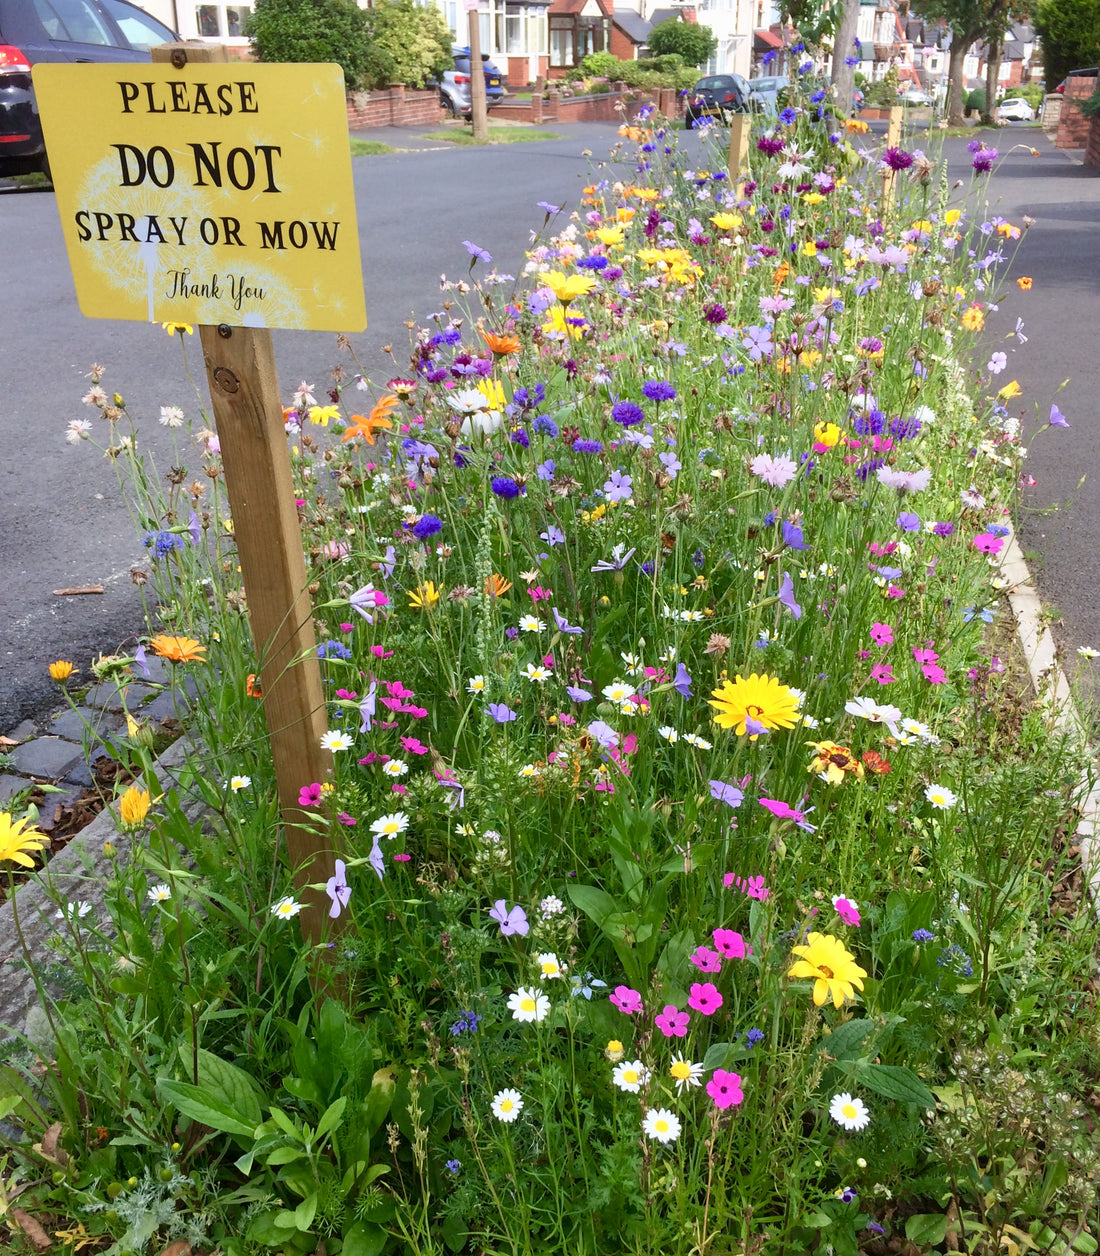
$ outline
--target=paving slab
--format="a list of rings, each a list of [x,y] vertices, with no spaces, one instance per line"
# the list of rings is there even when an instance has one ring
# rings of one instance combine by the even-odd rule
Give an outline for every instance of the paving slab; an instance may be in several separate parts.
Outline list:
[[[26,775],[53,780],[61,779],[84,759],[82,746],[58,737],[47,736],[35,738],[20,745],[12,753],[12,763],[18,772]]]
[[[36,735],[38,730],[36,724],[30,720],[24,720],[6,735],[13,741],[18,742],[23,742]]]
[[[90,736],[94,743],[101,743],[103,737],[119,730],[124,724],[124,718],[120,713],[86,707],[66,709],[52,719],[46,731],[50,735],[61,737],[82,745],[85,737]]]

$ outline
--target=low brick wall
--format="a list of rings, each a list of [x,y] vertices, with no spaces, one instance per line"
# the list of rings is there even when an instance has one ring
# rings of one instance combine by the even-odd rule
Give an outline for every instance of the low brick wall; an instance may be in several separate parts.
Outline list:
[[[633,119],[641,107],[647,104],[655,106],[663,115],[674,116],[680,111],[680,102],[675,89],[662,89],[655,95],[639,95],[622,90],[583,96],[562,97],[552,87],[546,99],[536,94],[530,102],[502,103],[490,109],[490,121],[494,118],[522,121],[537,125],[547,122],[594,121],[614,122]]]
[[[1090,127],[1090,120],[1081,113],[1078,102],[1094,93],[1097,82],[1097,78],[1071,77],[1066,80],[1066,85],[1055,144],[1059,148],[1086,148]]]
[[[438,90],[412,90],[399,84],[385,90],[366,92],[350,92],[347,96],[348,126],[351,130],[382,126],[403,126],[434,125],[441,120],[441,104]]]
[[[1084,162],[1085,166],[1096,168],[1100,168],[1100,116],[1092,118],[1088,134]]]
[[[1044,97],[1041,125],[1044,133],[1053,135],[1057,132],[1061,115],[1063,99],[1059,93],[1050,93]]]

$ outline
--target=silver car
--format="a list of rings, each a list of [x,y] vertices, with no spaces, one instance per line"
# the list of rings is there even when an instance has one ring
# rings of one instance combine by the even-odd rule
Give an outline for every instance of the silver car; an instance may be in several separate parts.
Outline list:
[[[778,114],[780,93],[788,86],[788,79],[781,75],[748,79],[748,85],[750,92],[750,103],[756,110],[769,116],[774,116]]]

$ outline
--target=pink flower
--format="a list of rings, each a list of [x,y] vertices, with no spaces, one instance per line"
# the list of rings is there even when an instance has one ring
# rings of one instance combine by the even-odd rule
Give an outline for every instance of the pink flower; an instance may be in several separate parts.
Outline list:
[[[719,953],[704,945],[700,945],[689,957],[690,961],[703,973],[716,973],[721,971],[721,957]]]
[[[386,682],[386,687],[389,694],[392,698],[403,699],[414,697],[414,691],[405,687],[400,681],[393,681],[391,682]]]
[[[938,660],[939,656],[935,651],[930,648],[926,648],[914,647],[912,651],[913,656],[916,661],[921,664],[930,663],[934,663]]]
[[[688,1012],[680,1012],[674,1005],[668,1004],[655,1018],[655,1025],[666,1038],[686,1036],[690,1018]]]
[[[870,631],[870,635],[875,644],[882,646],[888,645],[893,643],[894,639],[892,627],[887,624],[877,622],[872,624]]]
[[[712,1015],[723,1006],[723,997],[713,983],[692,983],[689,993],[688,1006],[706,1016]]]
[[[354,625],[348,622],[344,622],[339,625],[341,631],[345,633],[349,633],[353,631]]]
[[[342,825],[350,827],[357,825],[357,820],[347,812],[341,811],[337,817],[338,822]]]
[[[707,1084],[707,1092],[719,1109],[724,1109],[742,1104],[744,1097],[742,1086],[742,1079],[739,1074],[722,1069],[715,1069],[710,1080]]]
[[[315,782],[308,785],[301,787],[298,801],[300,806],[306,807],[318,805],[321,799],[322,791],[322,787],[320,783]]]
[[[338,699],[349,701],[356,701],[358,696],[356,692],[341,688],[336,690],[335,697]]]
[[[402,747],[409,753],[420,756],[429,753],[429,747],[425,746],[417,739],[413,737],[403,737],[400,739]]]
[[[379,659],[384,659],[393,657],[393,651],[386,651],[382,645],[372,645],[370,648],[373,655]]]
[[[643,1010],[642,997],[638,991],[624,985],[618,985],[610,996],[611,1003],[621,1012],[630,1016]]]
[[[886,596],[895,599],[901,599],[906,596],[905,591],[898,586],[891,584],[887,587]]]
[[[838,914],[846,924],[858,927],[862,921],[856,903],[843,896],[833,896],[832,901],[833,905]]]
[[[922,666],[922,672],[926,680],[933,684],[941,684],[946,682],[947,675],[943,668],[936,664],[930,663]]]
[[[770,895],[770,890],[765,886],[763,876],[751,876],[746,879],[731,873],[726,873],[723,879],[724,887],[728,889],[735,886],[748,897],[765,902]]]
[[[393,860],[396,862],[408,862],[412,857],[406,853],[398,853],[393,856]]]
[[[406,796],[408,792],[407,788],[405,786],[395,782],[391,786],[391,792],[402,796]]]
[[[872,679],[881,685],[887,685],[895,682],[895,678],[892,672],[890,665],[884,663],[880,663],[873,666],[870,673]]]
[[[751,947],[747,948],[742,935],[738,932],[723,928],[716,928],[712,934],[715,947],[721,955],[728,959],[744,959],[747,954],[751,954]]]
[[[783,488],[796,477],[798,469],[793,460],[785,454],[774,456],[764,453],[756,456],[750,463],[751,471],[772,487]]]
[[[975,549],[987,554],[994,555],[998,554],[1004,546],[1004,539],[989,533],[983,533],[976,536],[972,543]]]

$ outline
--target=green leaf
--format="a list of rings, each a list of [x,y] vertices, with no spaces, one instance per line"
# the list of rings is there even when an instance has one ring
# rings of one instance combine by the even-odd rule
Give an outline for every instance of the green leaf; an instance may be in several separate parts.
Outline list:
[[[726,1062],[734,1048],[733,1044],[724,1042],[712,1043],[707,1050],[703,1060],[703,1068],[708,1071],[718,1068],[724,1067]]]
[[[300,1146],[283,1146],[276,1148],[268,1155],[263,1158],[268,1167],[285,1165],[305,1157],[306,1153]]]
[[[347,1096],[342,1096],[333,1102],[323,1114],[316,1128],[315,1135],[319,1139],[330,1133],[338,1124],[342,1116],[347,1103]]]
[[[315,1191],[299,1204],[294,1212],[294,1218],[297,1228],[302,1231],[308,1231],[316,1214],[318,1203],[318,1197]]]
[[[604,921],[616,912],[617,905],[612,897],[604,891],[592,886],[584,885],[569,885],[568,890],[569,896],[573,903],[579,909],[600,928],[604,928]]]
[[[342,1256],[380,1256],[386,1244],[388,1233],[383,1227],[364,1221],[357,1221],[343,1236]]]
[[[946,1235],[949,1224],[949,1218],[943,1215],[933,1214],[915,1214],[906,1219],[905,1232],[907,1240],[914,1243],[936,1245],[942,1242]]]
[[[156,1088],[159,1096],[174,1105],[182,1115],[218,1131],[244,1138],[252,1138],[258,1122],[253,1123],[245,1119],[219,1096],[188,1083],[176,1082],[169,1079],[159,1079]]]
[[[873,1028],[872,1022],[865,1019],[849,1021],[837,1027],[829,1034],[823,1036],[818,1048],[838,1061],[858,1057],[863,1040]]]
[[[855,1076],[862,1085],[882,1096],[900,1102],[919,1104],[922,1108],[935,1109],[935,1097],[910,1069],[900,1066],[872,1064],[861,1064],[856,1067]]]
[[[293,1225],[280,1225],[276,1219],[279,1214],[276,1210],[269,1210],[253,1216],[247,1231],[247,1239],[271,1247],[276,1247],[285,1243],[296,1232]],[[293,1217],[292,1213],[287,1215]]]
[[[201,1048],[198,1054],[198,1085],[162,1078],[157,1081],[157,1093],[171,1101],[182,1114],[222,1132],[242,1137],[251,1137],[262,1119],[258,1090],[255,1081],[244,1070]],[[185,1062],[189,1060],[189,1053],[181,1043],[180,1056]]]

